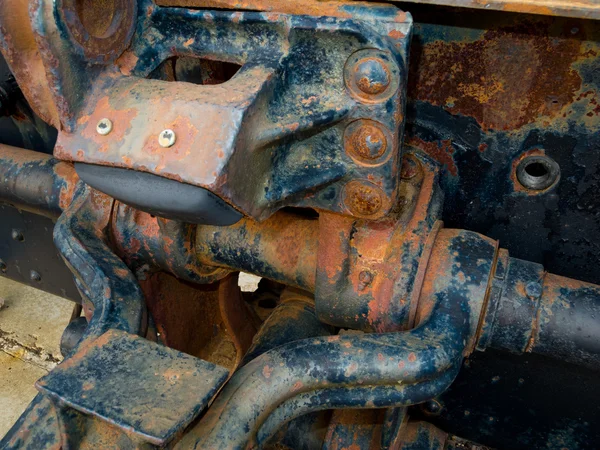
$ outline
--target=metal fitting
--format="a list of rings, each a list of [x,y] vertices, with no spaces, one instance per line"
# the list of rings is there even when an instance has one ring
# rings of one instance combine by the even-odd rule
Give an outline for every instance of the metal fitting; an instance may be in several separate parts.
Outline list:
[[[160,146],[164,148],[168,148],[174,145],[176,141],[176,135],[174,131],[170,129],[164,129],[160,134],[158,140]]]
[[[97,134],[104,135],[102,136],[107,135],[112,131],[113,125],[111,120],[107,118],[102,118],[98,123],[96,127]]]

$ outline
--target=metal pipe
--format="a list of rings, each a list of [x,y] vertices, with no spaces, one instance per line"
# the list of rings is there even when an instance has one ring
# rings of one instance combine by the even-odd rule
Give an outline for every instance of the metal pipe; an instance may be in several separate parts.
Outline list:
[[[196,232],[196,249],[200,262],[208,266],[223,267],[248,272],[280,282],[314,292],[317,261],[318,235],[318,221],[287,212],[278,212],[264,222],[259,223],[251,219],[246,218],[231,226],[223,227],[199,225]]]
[[[555,275],[546,273],[541,265],[508,257],[505,251],[505,256],[499,260],[479,344],[480,348],[491,347],[516,353],[533,352],[595,369],[600,369],[600,286]]]
[[[71,164],[60,161],[46,154],[0,144],[0,201],[10,204],[19,209],[56,219],[71,202],[79,179]]]
[[[252,345],[244,357],[242,365],[246,364],[266,352],[282,345],[299,340],[314,337],[330,336],[333,332],[333,328],[319,321],[316,315],[314,300],[293,288],[287,288],[282,293],[280,303],[263,323],[258,333],[254,336]]]
[[[464,355],[468,353],[478,325],[484,294],[487,288],[496,248],[495,243],[477,234],[456,230],[441,230],[431,254],[437,257],[431,261],[423,285],[425,294],[422,326],[407,332],[332,336],[325,338],[311,338],[280,346],[256,358],[234,374],[204,417],[178,444],[179,448],[242,449],[253,438],[274,409],[295,397],[315,395],[315,406],[327,400],[318,395],[328,389],[342,388],[360,390],[373,388],[383,396],[371,400],[384,406],[396,406],[394,402],[384,397],[392,391],[380,387],[412,386],[429,381],[443,390],[428,391],[432,397],[442,392],[449,383],[434,383],[446,376],[453,379]],[[406,403],[404,399],[397,399],[401,407]],[[268,427],[275,428],[277,422],[274,418],[274,423]],[[337,405],[345,408],[344,402],[340,401]],[[459,272],[467,275],[461,278]]]
[[[438,377],[433,379],[410,385],[359,386],[350,388],[333,388],[302,394],[284,402],[272,413],[258,431],[256,442],[259,447],[268,441],[282,425],[302,415],[327,409],[371,409],[384,408],[389,406],[398,407],[413,405],[424,402],[435,397],[446,390],[451,385],[460,369],[460,364],[453,370],[448,370]]]

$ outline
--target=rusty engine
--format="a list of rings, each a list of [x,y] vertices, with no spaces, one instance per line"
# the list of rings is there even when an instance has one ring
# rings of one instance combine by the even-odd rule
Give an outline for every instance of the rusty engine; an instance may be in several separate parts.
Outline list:
[[[594,0],[419,0],[397,3],[327,0],[0,0],[0,274],[72,300],[76,308],[60,344],[65,359],[36,383],[38,394],[0,443],[2,449],[384,449],[600,449],[600,41],[600,4]],[[262,278],[255,292],[240,292],[239,272]]]

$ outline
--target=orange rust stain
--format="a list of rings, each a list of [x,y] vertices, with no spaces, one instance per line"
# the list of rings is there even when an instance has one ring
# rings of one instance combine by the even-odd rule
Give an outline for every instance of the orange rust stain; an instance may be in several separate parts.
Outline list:
[[[398,30],[391,30],[388,34],[389,37],[393,39],[401,39],[405,37],[405,36],[406,35]]]
[[[269,379],[274,369],[267,365],[268,366],[264,366],[262,373],[265,378]]]
[[[195,41],[194,37],[189,39],[182,45],[187,48],[192,45]]]
[[[412,136],[407,139],[407,144],[418,148],[426,152],[430,156],[446,167],[451,175],[455,177],[458,173],[458,170],[452,156],[454,152],[451,140],[444,140],[440,142],[427,142],[415,136]]]
[[[411,362],[415,362],[417,358],[416,357],[416,356],[414,352],[410,352],[412,353],[409,353],[408,357],[408,361]]]
[[[292,392],[293,392],[297,391],[303,387],[303,383],[300,381],[298,381],[292,386],[291,391]]]
[[[582,40],[573,38],[566,29],[562,35],[551,31],[552,19],[540,19],[533,23],[529,22],[487,31],[480,40],[468,43],[436,41],[420,46],[418,42],[413,44],[411,73],[416,76],[409,78],[409,97],[440,106],[450,112],[475,118],[483,129],[512,130],[534,122],[541,117],[557,117],[563,107],[570,104],[582,85],[582,80],[572,64],[585,55],[582,50]]]

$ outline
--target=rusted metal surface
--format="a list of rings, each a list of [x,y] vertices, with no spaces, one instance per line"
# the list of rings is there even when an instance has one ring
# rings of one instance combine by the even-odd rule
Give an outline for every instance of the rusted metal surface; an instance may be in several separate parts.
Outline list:
[[[438,217],[440,205],[436,182],[437,172],[428,162],[408,153],[403,172],[405,177],[400,188],[400,201],[396,212],[386,219],[378,221],[357,221],[351,218],[321,212],[319,219],[319,240],[316,293],[318,314],[321,320],[336,326],[373,331],[396,331],[407,328],[410,322],[411,292],[419,293],[421,280],[416,275],[427,238]]]
[[[110,330],[95,340],[86,342],[79,350],[50,373],[36,382],[36,388],[53,400],[59,416],[64,447],[79,446],[80,425],[73,417],[74,410],[81,414],[81,422],[97,420],[104,421],[125,433],[135,436],[142,442],[163,446],[183,432],[184,428],[200,414],[217,390],[225,381],[228,373],[226,369],[124,332],[116,330]],[[129,369],[136,366],[135,372]]]
[[[46,70],[37,46],[28,13],[29,0],[17,0],[0,2],[0,49],[26,98],[30,105],[39,116],[48,123],[55,127],[59,127],[59,117],[52,93],[50,85],[46,77]]]
[[[190,224],[160,218],[148,213],[137,210],[120,202],[116,202],[112,213],[111,230],[116,252],[134,271],[153,272],[160,270],[170,273],[183,280],[203,284],[212,283],[226,276],[231,271],[216,267],[203,265],[198,260],[195,248],[196,228]]]
[[[198,226],[196,232],[196,252],[201,263],[208,267],[238,268],[251,273],[314,292],[317,262],[318,234],[319,221],[291,213],[279,212],[261,224],[251,219],[243,219],[236,224],[228,227]]]
[[[87,53],[88,46],[96,47],[93,29],[81,51],[80,27],[99,27],[92,19],[101,13],[101,4],[89,3],[90,12],[59,10],[52,16],[53,6],[42,0],[32,11],[32,21],[54,91],[62,126],[54,153],[60,159],[133,169],[205,188],[247,215],[262,220],[286,205],[314,207],[372,219],[385,216],[397,199],[405,103],[407,49],[411,28],[411,16],[391,6],[311,4],[322,14],[297,16],[275,13],[208,11],[160,7],[146,0],[140,0],[138,23],[130,48],[112,65],[113,53],[106,53],[108,61]],[[191,56],[239,64],[243,67],[225,84],[198,85],[147,79],[166,59]],[[112,7],[128,25],[108,27],[102,41],[130,33],[130,8],[117,1]],[[366,165],[346,153],[363,155],[369,146],[382,144],[385,135],[385,148]],[[168,129],[176,139],[167,148],[161,147],[159,134]],[[108,134],[99,134],[96,125],[107,118],[112,126]],[[73,39],[66,39],[53,29],[69,32]],[[85,99],[73,94],[85,90]],[[306,29],[314,30],[307,42]],[[60,59],[70,63],[55,64]],[[202,108],[202,118],[195,112]],[[251,157],[254,164],[244,164]],[[323,16],[329,10],[333,16]]]
[[[3,145],[0,145],[0,201],[25,210],[56,219],[71,203],[79,180],[72,166],[49,156],[41,153]]]
[[[596,205],[598,154],[599,124],[597,111],[598,99],[599,38],[597,22],[563,18],[549,18],[491,11],[441,8],[412,4],[410,10],[417,24],[411,48],[406,142],[426,152],[442,164],[441,187],[445,194],[443,218],[447,226],[472,230],[499,240],[515,257],[543,264],[549,271],[600,284],[599,274],[590,258],[590,248],[600,248],[600,238],[596,238],[599,224],[597,216],[591,213]],[[515,167],[527,154],[545,154],[560,166],[560,180],[549,188],[541,191],[524,189],[514,176]]]
[[[512,258],[507,258],[499,261],[495,276],[499,290],[496,294],[492,291],[488,303],[484,326],[479,343],[480,347],[488,346],[502,349],[517,353],[529,352],[538,353],[551,357],[596,369],[600,368],[600,348],[598,342],[600,327],[595,319],[600,307],[600,286],[546,273],[541,265]]]
[[[600,19],[600,5],[594,0],[577,0],[573,1],[569,0],[404,0],[408,2],[458,7],[503,11],[554,16],[562,16],[589,19]]]

